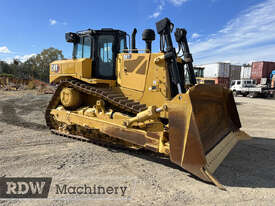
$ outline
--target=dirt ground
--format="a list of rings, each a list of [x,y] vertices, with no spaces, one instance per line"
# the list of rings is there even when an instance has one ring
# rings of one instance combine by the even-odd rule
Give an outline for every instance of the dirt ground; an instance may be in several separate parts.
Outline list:
[[[45,125],[44,112],[51,95],[39,95],[34,91],[6,92],[0,90],[0,176],[13,177],[53,177],[49,199],[27,199],[21,200],[17,199],[9,200],[0,198],[0,205],[115,205],[275,205],[275,100],[265,99],[253,99],[241,97],[236,98],[237,105],[243,127],[242,129],[252,136],[252,140],[241,142],[234,148],[214,174],[219,181],[226,187],[228,191],[222,191],[213,185],[202,182],[171,163],[168,159],[157,156],[147,151],[131,151],[120,149],[107,148],[89,143],[81,142],[50,134]],[[92,199],[96,196],[67,195],[59,196],[54,194],[54,186],[61,183],[79,185],[84,183],[88,184],[115,185],[127,185],[126,199],[121,199],[123,194],[111,196],[113,200],[105,199]]]

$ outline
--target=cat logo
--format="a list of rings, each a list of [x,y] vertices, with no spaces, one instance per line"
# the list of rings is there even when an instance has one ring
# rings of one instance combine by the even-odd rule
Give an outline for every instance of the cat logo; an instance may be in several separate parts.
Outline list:
[[[59,72],[60,68],[61,67],[57,64],[51,64],[51,71],[57,73]]]

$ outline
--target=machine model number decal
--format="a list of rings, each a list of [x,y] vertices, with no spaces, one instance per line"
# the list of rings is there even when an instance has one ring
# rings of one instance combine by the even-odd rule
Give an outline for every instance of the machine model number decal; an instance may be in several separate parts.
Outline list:
[[[58,73],[60,68],[58,64],[52,64],[51,67],[51,71],[54,72]]]
[[[125,55],[127,54],[123,55],[125,61],[126,60],[131,59],[131,54],[129,54]]]

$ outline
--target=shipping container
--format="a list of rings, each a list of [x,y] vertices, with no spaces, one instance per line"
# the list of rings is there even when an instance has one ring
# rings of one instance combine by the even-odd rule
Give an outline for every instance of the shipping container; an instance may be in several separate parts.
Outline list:
[[[204,77],[204,68],[202,67],[198,67],[196,66],[193,68],[194,70],[195,77]]]
[[[207,77],[203,78],[206,80],[204,80],[205,82],[208,81],[212,80],[216,82],[214,83],[222,86],[225,88],[229,88],[229,84],[230,84],[229,78],[222,77],[212,78],[205,78]]]
[[[219,63],[214,63],[210,64],[200,65],[200,67],[204,67],[204,77],[216,78],[220,77],[225,78],[229,78],[230,70],[230,65],[229,63],[225,63],[217,62]]]
[[[263,61],[259,62],[254,62],[252,63],[251,76],[252,79],[256,80],[257,84],[259,84],[261,80],[261,78],[269,78],[272,71],[273,70],[275,70],[275,62],[268,62]]]
[[[230,65],[230,78],[229,76],[230,81],[235,80],[240,80],[241,72],[241,66],[239,65]]]
[[[251,77],[251,67],[249,66],[242,66],[241,69],[240,79],[250,79]]]

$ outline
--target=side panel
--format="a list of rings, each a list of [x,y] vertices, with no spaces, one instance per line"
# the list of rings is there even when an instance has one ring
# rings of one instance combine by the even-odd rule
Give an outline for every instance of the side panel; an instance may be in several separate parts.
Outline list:
[[[117,80],[118,84],[122,87],[140,91],[144,91],[145,83],[148,70],[148,66],[150,58],[150,54],[146,53],[142,54],[134,53],[123,53],[118,55],[117,64]]]
[[[80,78],[91,78],[92,68],[92,63],[91,59],[84,59],[83,61],[79,62],[76,63],[76,71]]]
[[[170,84],[169,77],[169,73],[167,69],[165,60],[163,60],[157,63],[155,63],[155,59],[164,55],[161,53],[152,53],[148,70],[148,73],[145,86],[144,93],[144,94],[140,102],[149,106],[151,105],[162,106],[165,102],[171,98]]]
[[[61,60],[55,61],[50,64],[50,83],[52,83],[52,82],[60,77],[67,76],[69,76],[80,79],[83,78],[91,78],[92,66],[92,60],[90,59],[83,59],[85,58],[81,59],[63,60]]]
[[[154,105],[159,106],[163,105],[165,102],[171,98],[169,75],[166,67],[166,63],[164,59],[161,60],[155,63],[155,58],[163,56],[163,53],[146,53],[142,54],[138,53],[123,53],[118,55],[117,62],[117,81],[120,87],[120,90],[127,96],[138,101],[142,104],[146,104],[148,106]],[[136,98],[131,97],[134,95]]]

